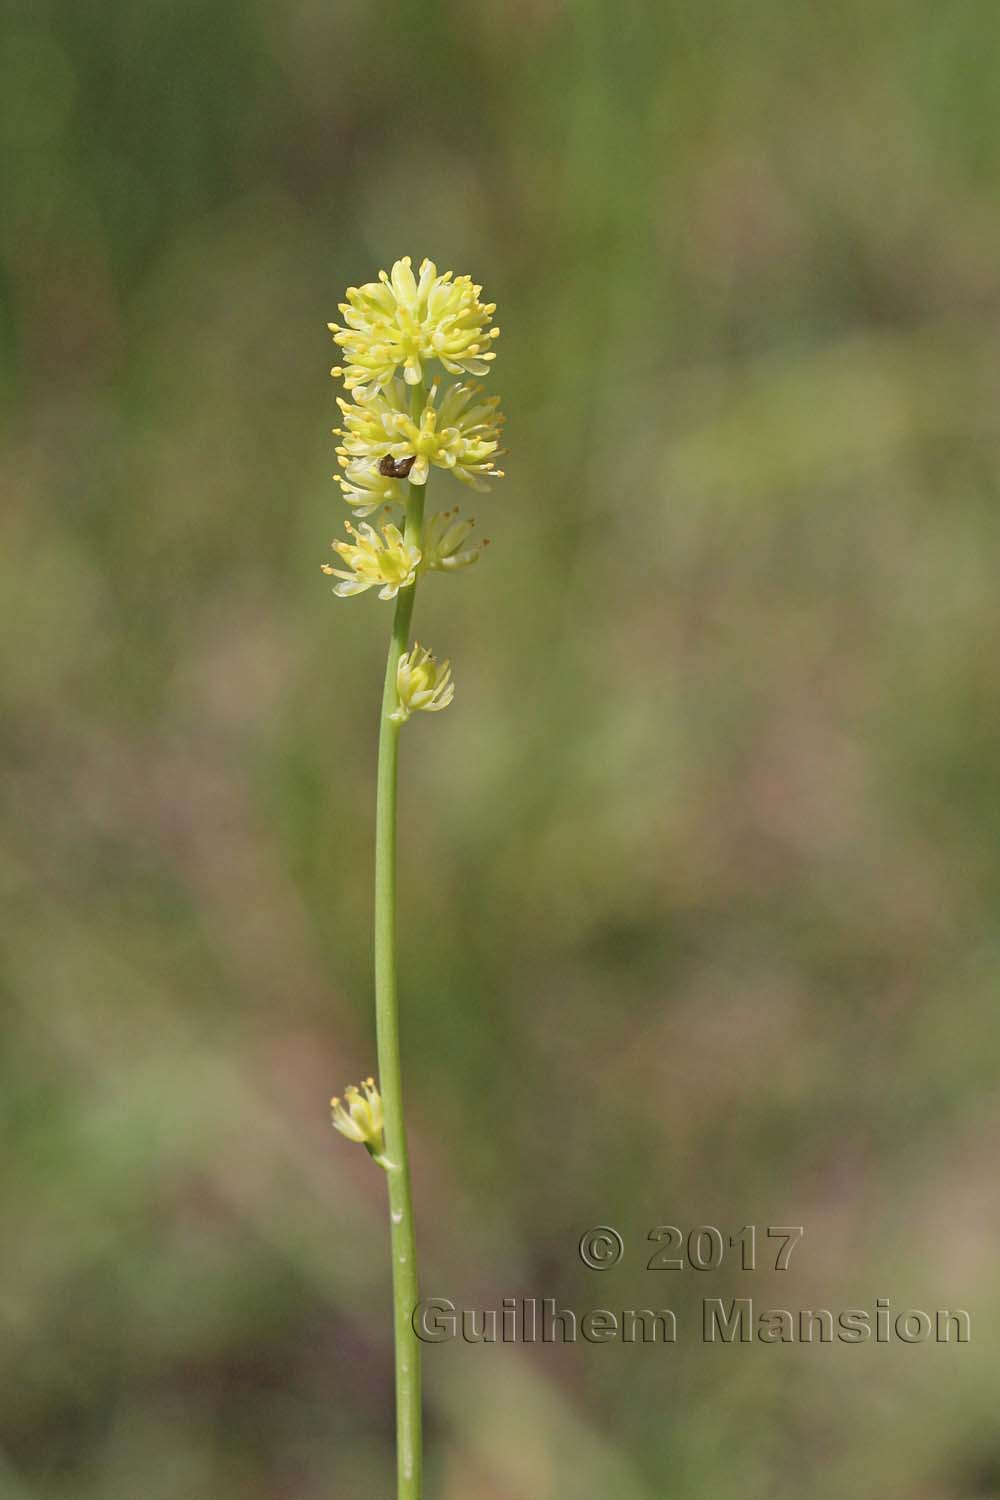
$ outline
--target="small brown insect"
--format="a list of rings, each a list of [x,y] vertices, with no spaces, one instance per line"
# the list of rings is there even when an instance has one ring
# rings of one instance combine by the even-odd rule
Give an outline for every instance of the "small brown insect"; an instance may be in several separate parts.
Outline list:
[[[406,478],[409,474],[415,461],[415,455],[408,456],[400,459],[394,459],[391,455],[386,455],[380,460],[378,471],[383,477]]]

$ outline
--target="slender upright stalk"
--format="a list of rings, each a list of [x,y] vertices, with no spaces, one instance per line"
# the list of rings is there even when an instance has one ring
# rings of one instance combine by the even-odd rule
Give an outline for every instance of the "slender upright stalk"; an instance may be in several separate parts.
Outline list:
[[[401,724],[390,717],[398,705],[397,666],[401,655],[407,650],[417,582],[398,592],[382,697],[377,782],[375,873],[374,962],[378,1071],[384,1111],[386,1170],[390,1211],[396,1383],[398,1500],[420,1500],[422,1489],[422,1436],[420,1346],[411,1322],[418,1295],[411,1188],[402,1098],[396,956],[396,871],[398,752]],[[404,539],[419,549],[423,524],[424,486],[409,484]],[[423,406],[423,387],[418,387],[413,400]]]

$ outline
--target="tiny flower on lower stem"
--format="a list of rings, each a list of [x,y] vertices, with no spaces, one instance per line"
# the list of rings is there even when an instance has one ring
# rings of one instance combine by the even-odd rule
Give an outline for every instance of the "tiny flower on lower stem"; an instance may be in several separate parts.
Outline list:
[[[455,571],[469,566],[478,560],[484,548],[490,544],[488,538],[465,545],[475,525],[474,520],[460,517],[456,506],[452,511],[436,513],[425,526],[422,542],[422,568],[431,571]]]
[[[389,717],[395,722],[404,723],[414,711],[436,712],[446,708],[455,696],[449,660],[438,663],[431,652],[414,642],[410,651],[401,656],[397,666],[396,682],[399,705]]]
[[[384,1120],[382,1099],[373,1078],[367,1078],[359,1088],[353,1085],[346,1088],[343,1102],[335,1096],[331,1101],[332,1124],[340,1133],[353,1142],[364,1145],[376,1160],[384,1156]]]
[[[391,523],[381,526],[381,536],[371,525],[363,522],[357,529],[347,521],[345,527],[354,542],[337,541],[332,544],[333,548],[348,563],[350,571],[335,568],[329,564],[322,564],[323,572],[344,580],[335,586],[334,593],[340,597],[348,597],[374,587],[379,587],[379,599],[394,598],[400,588],[408,587],[414,582],[421,557],[420,550],[406,542],[398,527]]]

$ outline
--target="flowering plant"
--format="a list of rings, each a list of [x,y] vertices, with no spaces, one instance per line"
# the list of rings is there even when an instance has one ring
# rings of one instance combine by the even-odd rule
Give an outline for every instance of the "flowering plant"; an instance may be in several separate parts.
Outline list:
[[[333,592],[343,599],[375,588],[381,600],[396,600],[382,696],[377,780],[374,981],[379,1084],[370,1078],[332,1102],[334,1126],[351,1141],[363,1145],[387,1176],[390,1214],[396,1371],[398,1500],[419,1500],[422,1488],[420,1349],[412,1320],[418,1297],[410,1178],[402,1103],[396,960],[395,857],[399,734],[414,712],[441,712],[455,697],[450,665],[409,638],[418,580],[427,572],[457,572],[478,561],[486,542],[470,542],[474,522],[454,508],[424,519],[426,489],[433,468],[444,470],[475,491],[485,491],[503,472],[496,467],[503,421],[497,397],[485,397],[479,383],[463,378],[442,386],[443,377],[488,375],[499,329],[491,324],[495,305],[481,301],[481,287],[423,260],[416,277],[406,256],[376,281],[347,291],[340,324],[329,326],[346,362],[331,372],[342,379],[349,399],[338,397],[343,423],[337,450],[342,496],[358,518],[386,506],[388,514],[379,525],[345,523],[349,539],[331,544],[346,568],[324,563],[322,570],[338,579]]]

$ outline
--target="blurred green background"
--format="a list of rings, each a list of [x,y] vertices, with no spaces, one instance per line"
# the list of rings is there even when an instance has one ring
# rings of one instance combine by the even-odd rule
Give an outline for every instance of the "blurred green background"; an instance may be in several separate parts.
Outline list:
[[[390,611],[372,597],[341,604],[318,571],[345,513],[333,483],[334,353],[325,327],[344,291],[407,252],[481,280],[504,328],[492,382],[507,410],[508,478],[475,508],[494,545],[478,570],[422,589],[416,627],[456,668],[455,707],[405,731],[401,873],[405,1060],[425,1292],[477,1309],[530,1294],[585,1308],[672,1305],[687,1332],[675,1348],[437,1346],[426,1355],[428,1495],[440,1500],[876,1497],[958,1500],[1000,1495],[997,1386],[1000,881],[997,702],[1000,407],[1000,13],[987,3],[567,0],[322,0],[6,0],[0,73],[3,479],[2,635],[3,1217],[0,1229],[0,1495],[9,1500],[352,1500],[392,1493],[391,1358],[383,1181],[328,1125],[328,1095],[373,1069],[370,904],[375,720]],[[694,1333],[700,1297],[752,1295],[759,1305],[968,1308],[974,1337],[968,1346],[702,1347]],[[652,1225],[803,1223],[807,1234],[785,1275],[645,1271]],[[627,1254],[614,1272],[587,1272],[575,1254],[580,1232],[601,1222],[621,1229]],[[467,498],[437,475],[431,506]]]

